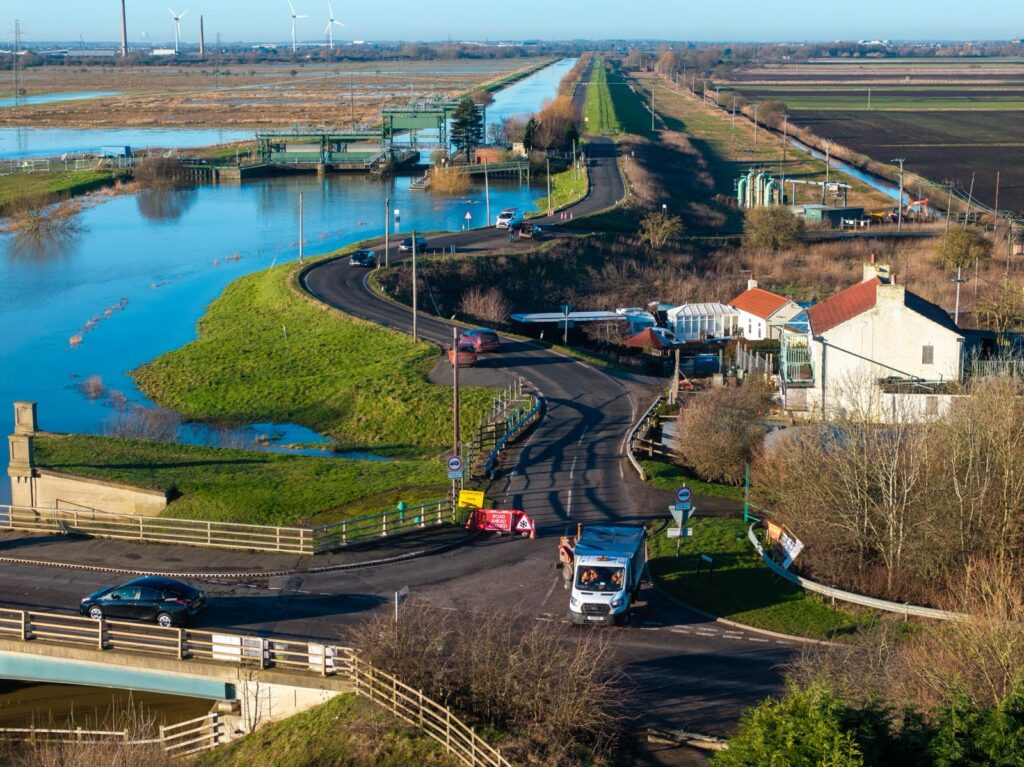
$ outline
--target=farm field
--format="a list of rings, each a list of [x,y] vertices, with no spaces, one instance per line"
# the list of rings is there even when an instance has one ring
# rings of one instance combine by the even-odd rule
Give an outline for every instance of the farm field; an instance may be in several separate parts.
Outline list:
[[[996,204],[996,173],[1000,172],[998,208],[1024,213],[1024,58],[1007,57],[977,59],[942,59],[818,60],[746,70],[716,84],[723,92],[738,91],[748,103],[782,101],[793,125],[881,163],[903,156],[906,170],[938,185],[951,184],[965,200],[974,177],[974,198],[990,208]],[[934,199],[941,191],[932,187],[930,195]],[[912,185],[909,193],[920,197]]]
[[[123,66],[46,66],[27,69],[23,74],[23,86],[29,95],[79,91],[117,91],[121,96],[0,108],[0,125],[83,127],[259,127],[305,123],[344,127],[377,122],[384,103],[402,104],[410,100],[434,95],[447,98],[473,88],[481,88],[523,69],[535,67],[549,58],[488,60],[347,62],[327,65],[302,62],[221,67]],[[6,87],[0,90],[0,97],[11,95]]]

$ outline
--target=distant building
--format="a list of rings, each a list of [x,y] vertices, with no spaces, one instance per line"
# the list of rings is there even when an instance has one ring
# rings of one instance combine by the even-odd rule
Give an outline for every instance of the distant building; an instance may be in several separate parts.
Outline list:
[[[668,326],[680,341],[699,341],[709,338],[720,338],[736,335],[739,329],[740,315],[736,309],[720,303],[694,303],[685,304],[671,308],[666,313]]]
[[[864,218],[864,207],[833,207],[817,204],[808,204],[804,205],[795,205],[791,207],[795,215],[805,220],[810,225],[823,225],[835,229],[841,228],[844,221],[849,220],[858,221]]]
[[[807,309],[804,327],[789,326],[782,335],[780,371],[785,407],[792,411],[804,411],[826,416],[848,409],[876,408],[879,420],[906,418],[910,405],[915,418],[937,413],[945,405],[939,395],[948,395],[948,385],[961,382],[965,363],[965,336],[945,310],[898,285],[889,277],[888,266],[864,264],[864,280]]]
[[[172,48],[155,48],[151,51],[153,56],[175,56],[179,54]]]
[[[748,289],[728,303],[738,314],[738,330],[743,337],[751,341],[779,338],[783,327],[801,311],[801,307],[790,299],[758,287],[756,280],[750,279],[748,283]]]

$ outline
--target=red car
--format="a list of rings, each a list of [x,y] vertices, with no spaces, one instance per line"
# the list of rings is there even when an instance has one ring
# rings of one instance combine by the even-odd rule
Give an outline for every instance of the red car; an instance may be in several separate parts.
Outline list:
[[[476,366],[477,360],[477,353],[475,347],[471,344],[460,340],[456,349],[448,349],[448,355],[449,361],[452,366],[458,365],[460,367]]]
[[[460,347],[463,343],[470,344],[477,353],[492,352],[497,352],[500,348],[500,339],[495,331],[487,328],[480,328],[478,329],[470,329],[463,332],[459,339]]]

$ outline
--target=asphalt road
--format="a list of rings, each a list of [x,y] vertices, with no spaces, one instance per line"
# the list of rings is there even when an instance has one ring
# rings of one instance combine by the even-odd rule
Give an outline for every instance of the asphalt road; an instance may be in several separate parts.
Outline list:
[[[518,375],[547,400],[546,417],[505,460],[490,493],[502,506],[526,510],[540,525],[539,539],[484,537],[459,548],[384,567],[204,582],[211,606],[198,625],[336,640],[374,611],[389,609],[394,591],[409,585],[412,604],[457,612],[468,621],[488,621],[499,611],[514,610],[523,620],[557,622],[569,639],[579,631],[603,630],[615,647],[619,670],[630,687],[629,700],[637,726],[726,733],[743,709],[780,688],[779,666],[795,649],[791,642],[728,628],[667,601],[648,587],[635,628],[575,628],[561,622],[569,601],[556,566],[555,536],[579,523],[613,522],[630,523],[664,516],[663,499],[636,479],[624,456],[624,440],[629,426],[649,400],[642,381],[627,381],[557,353],[509,339],[499,354],[485,356],[479,368],[466,372],[465,383],[500,384]],[[121,579],[117,576],[77,570],[8,564],[3,566],[4,603],[72,610],[83,594]],[[367,288],[365,270],[349,268],[344,258],[315,268],[306,275],[305,286],[316,297],[348,313],[403,331],[411,330],[411,311],[380,299]],[[607,208],[624,196],[615,143],[596,136],[591,141],[591,194],[571,210],[576,217]],[[502,231],[483,229],[431,237],[431,247],[467,251],[498,249],[513,252],[533,247],[529,242],[510,244]],[[118,543],[119,556],[156,569],[174,569],[172,564],[154,560],[155,549]],[[450,342],[452,326],[431,316],[419,317],[420,337],[439,344]],[[690,757],[644,757],[652,764],[685,764]],[[558,216],[540,222],[557,225]],[[393,245],[390,261],[400,258]]]

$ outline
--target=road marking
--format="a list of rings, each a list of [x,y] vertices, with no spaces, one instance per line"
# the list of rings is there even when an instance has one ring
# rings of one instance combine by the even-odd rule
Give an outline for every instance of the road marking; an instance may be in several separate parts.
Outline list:
[[[578,456],[574,456],[571,469],[570,472],[569,478],[571,481],[574,477],[574,473],[577,460]]]
[[[567,516],[571,517],[572,507],[572,489],[568,489],[567,512]]]
[[[546,605],[552,594],[560,579],[556,578],[553,582],[546,595],[544,600],[542,602],[542,606]]]
[[[752,637],[748,637],[749,642],[750,641],[762,643],[768,643],[769,641],[768,639]]]
[[[577,446],[580,446],[587,432],[589,427],[585,426],[577,443]]]
[[[620,479],[624,479],[624,471],[623,466],[621,461],[620,460],[619,467]]]

